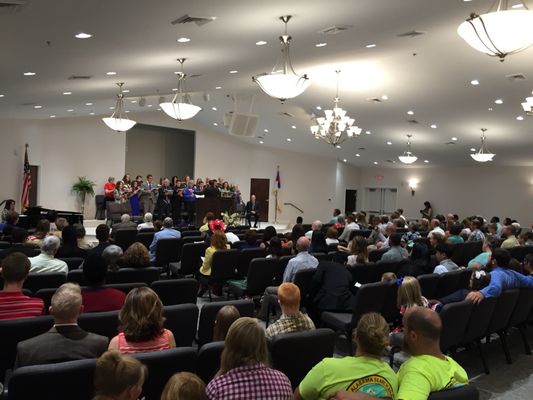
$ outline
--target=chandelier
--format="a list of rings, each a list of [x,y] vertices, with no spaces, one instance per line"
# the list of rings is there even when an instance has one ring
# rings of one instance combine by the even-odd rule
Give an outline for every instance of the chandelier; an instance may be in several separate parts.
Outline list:
[[[291,37],[287,33],[287,25],[292,16],[289,15],[280,17],[280,20],[284,22],[285,26],[285,34],[279,37],[282,47],[282,66],[278,68],[279,58],[271,73],[263,73],[252,77],[252,81],[258,84],[263,91],[270,96],[279,99],[283,103],[288,99],[296,97],[303,93],[310,86],[310,81],[307,75],[298,76],[291,65],[289,50]]]
[[[178,79],[178,89],[172,101],[160,103],[160,106],[167,115],[180,121],[192,118],[201,110],[201,107],[192,104],[191,99],[189,94],[183,92],[184,86],[184,82],[187,76],[183,71],[183,65],[186,59],[184,57],[177,60],[181,65],[181,71],[177,73]]]
[[[325,117],[315,118],[316,125],[312,125],[310,128],[311,132],[315,138],[324,140],[325,142],[334,146],[338,146],[346,140],[355,136],[360,135],[362,129],[356,126],[352,126],[355,120],[346,115],[346,111],[339,107],[340,100],[339,95],[339,78],[340,70],[336,70],[337,77],[336,92],[336,96],[334,100],[334,106],[332,110],[324,110]]]
[[[109,117],[105,118],[102,118],[103,121],[109,128],[118,132],[124,132],[132,128],[137,122],[132,120],[125,115],[124,110],[124,106],[123,101],[124,95],[122,90],[123,82],[121,82],[116,84],[119,88],[119,92],[117,95],[117,99],[113,114]]]
[[[492,161],[492,160],[495,155],[489,151],[485,145],[486,138],[484,133],[488,130],[484,128],[481,128],[482,133],[481,140],[481,146],[478,152],[469,155],[476,161],[479,162],[483,162]]]
[[[529,116],[533,115],[533,97],[527,97],[525,100],[525,102],[521,103],[522,106],[527,115]]]
[[[401,162],[405,164],[412,164],[418,159],[411,151],[411,145],[410,138],[413,136],[409,134],[407,136],[408,140],[407,141],[407,148],[405,152],[404,150],[404,153],[398,157]]]
[[[487,54],[491,56],[499,57],[501,62],[508,55],[517,53],[527,48],[533,44],[533,11],[529,10],[525,4],[519,0],[520,9],[516,4],[511,8],[508,3],[508,0],[496,0],[487,13],[480,15],[472,13],[468,19],[459,26],[457,32],[470,46],[479,51]]]

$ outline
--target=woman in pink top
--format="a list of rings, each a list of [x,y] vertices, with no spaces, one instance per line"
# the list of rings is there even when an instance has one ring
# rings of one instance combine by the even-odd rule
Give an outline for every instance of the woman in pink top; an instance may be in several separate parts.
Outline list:
[[[109,346],[109,350],[117,350],[124,354],[156,351],[168,349],[176,347],[174,336],[172,332],[164,328],[163,306],[158,296],[152,289],[145,287],[140,287],[130,291],[126,297],[124,305],[119,314],[119,329],[120,333],[111,340]]]

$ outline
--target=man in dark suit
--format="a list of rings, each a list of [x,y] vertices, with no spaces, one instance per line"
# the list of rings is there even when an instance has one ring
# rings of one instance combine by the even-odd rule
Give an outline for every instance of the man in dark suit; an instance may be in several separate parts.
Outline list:
[[[251,220],[253,217],[254,221],[254,228],[257,228],[257,223],[259,219],[259,205],[256,201],[256,195],[252,194],[249,202],[247,202],[245,210],[246,216],[247,222],[248,220],[248,224],[251,228]]]
[[[203,195],[204,193],[205,198],[218,198],[221,196],[220,191],[216,185],[216,181],[214,180],[210,180],[208,186],[206,186],[202,193]]]
[[[109,338],[83,331],[77,324],[78,317],[83,310],[81,290],[78,284],[66,283],[59,287],[52,298],[50,309],[50,314],[54,316],[54,325],[48,332],[27,340],[18,343],[17,350],[17,358],[15,364],[15,368],[32,365],[53,363],[91,358],[97,358],[107,350]]]

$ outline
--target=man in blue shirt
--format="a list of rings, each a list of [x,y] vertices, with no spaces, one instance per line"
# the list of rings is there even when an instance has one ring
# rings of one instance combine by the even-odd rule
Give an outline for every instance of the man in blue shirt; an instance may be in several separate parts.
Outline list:
[[[465,299],[478,303],[480,302],[485,298],[498,297],[502,292],[508,289],[528,287],[533,287],[533,276],[527,276],[512,270],[508,269],[511,257],[509,252],[505,249],[498,248],[493,250],[491,256],[489,263],[492,267],[491,274],[491,280],[489,285],[479,291],[470,292]]]
[[[156,254],[156,249],[158,240],[163,239],[170,239],[177,238],[177,239],[181,238],[181,233],[178,231],[173,229],[173,222],[172,218],[168,217],[163,220],[163,229],[160,231],[155,233],[153,240],[149,248],[150,252],[150,260],[152,263],[155,262]]]
[[[288,263],[283,276],[283,282],[293,282],[295,276],[297,272],[305,269],[314,268],[318,267],[318,261],[315,257],[308,253],[310,242],[307,237],[300,237],[296,244],[296,248],[298,252],[297,256],[291,259]]]

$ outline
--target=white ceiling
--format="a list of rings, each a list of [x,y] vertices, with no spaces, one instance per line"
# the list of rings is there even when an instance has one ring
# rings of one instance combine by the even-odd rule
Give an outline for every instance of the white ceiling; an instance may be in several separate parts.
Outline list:
[[[413,134],[413,151],[420,159],[413,165],[446,166],[478,165],[468,155],[472,147],[479,148],[480,127],[487,127],[488,146],[496,155],[494,165],[533,165],[531,116],[519,121],[515,118],[522,114],[521,103],[533,90],[533,48],[509,57],[502,63],[470,48],[456,33],[457,26],[473,11],[484,13],[494,0],[327,0],[223,0],[156,0],[50,0],[46,1],[28,0],[27,5],[15,12],[0,7],[0,95],[0,118],[44,118],[110,114],[116,91],[114,82],[123,81],[130,92],[127,107],[133,120],[137,112],[151,110],[130,102],[144,95],[156,113],[158,95],[166,94],[168,100],[176,84],[174,72],[180,70],[175,58],[186,57],[186,73],[202,75],[187,81],[187,88],[194,92],[193,101],[204,108],[196,117],[200,123],[227,134],[222,122],[223,114],[233,109],[232,96],[241,99],[238,111],[248,112],[247,99],[255,98],[252,113],[260,115],[257,133],[265,138],[241,139],[261,145],[335,157],[358,166],[393,166],[385,160],[395,160],[404,151],[407,133]],[[292,13],[289,32],[293,37],[291,49],[293,66],[298,74],[308,73],[312,81],[311,87],[301,96],[283,105],[263,93],[251,80],[252,75],[271,70],[279,56],[278,37],[284,27],[277,17]],[[341,105],[364,131],[370,131],[336,149],[312,138],[309,129],[311,114],[317,105],[330,108],[335,92],[335,71],[342,69],[340,91]],[[185,14],[217,19],[198,28],[195,24],[171,25],[171,21]],[[324,35],[317,32],[333,25],[351,25],[352,29],[335,35]],[[421,37],[401,38],[396,35],[414,30],[426,32]],[[522,72],[528,79],[524,81],[511,81],[504,76]],[[389,100],[376,105],[366,99],[387,95]],[[74,35],[81,31],[93,34],[92,39],[78,40]],[[88,81],[67,80],[70,75],[91,75]],[[190,43],[176,43],[179,37],[190,37]],[[459,138],[455,145],[444,145],[453,137]],[[294,114],[293,119],[279,114],[284,111]],[[316,48],[315,44],[327,41],[327,47]],[[33,77],[22,76],[27,71],[37,72]],[[505,101],[501,106],[493,103],[498,97]],[[256,46],[258,40],[268,41],[268,45]],[[117,76],[106,76],[107,71],[117,71]],[[477,87],[469,83],[474,79],[481,81]],[[205,101],[203,93],[210,93],[210,101]],[[407,115],[407,110],[414,110],[414,116]],[[414,118],[419,124],[407,123]],[[374,49],[364,46],[375,43]]]

